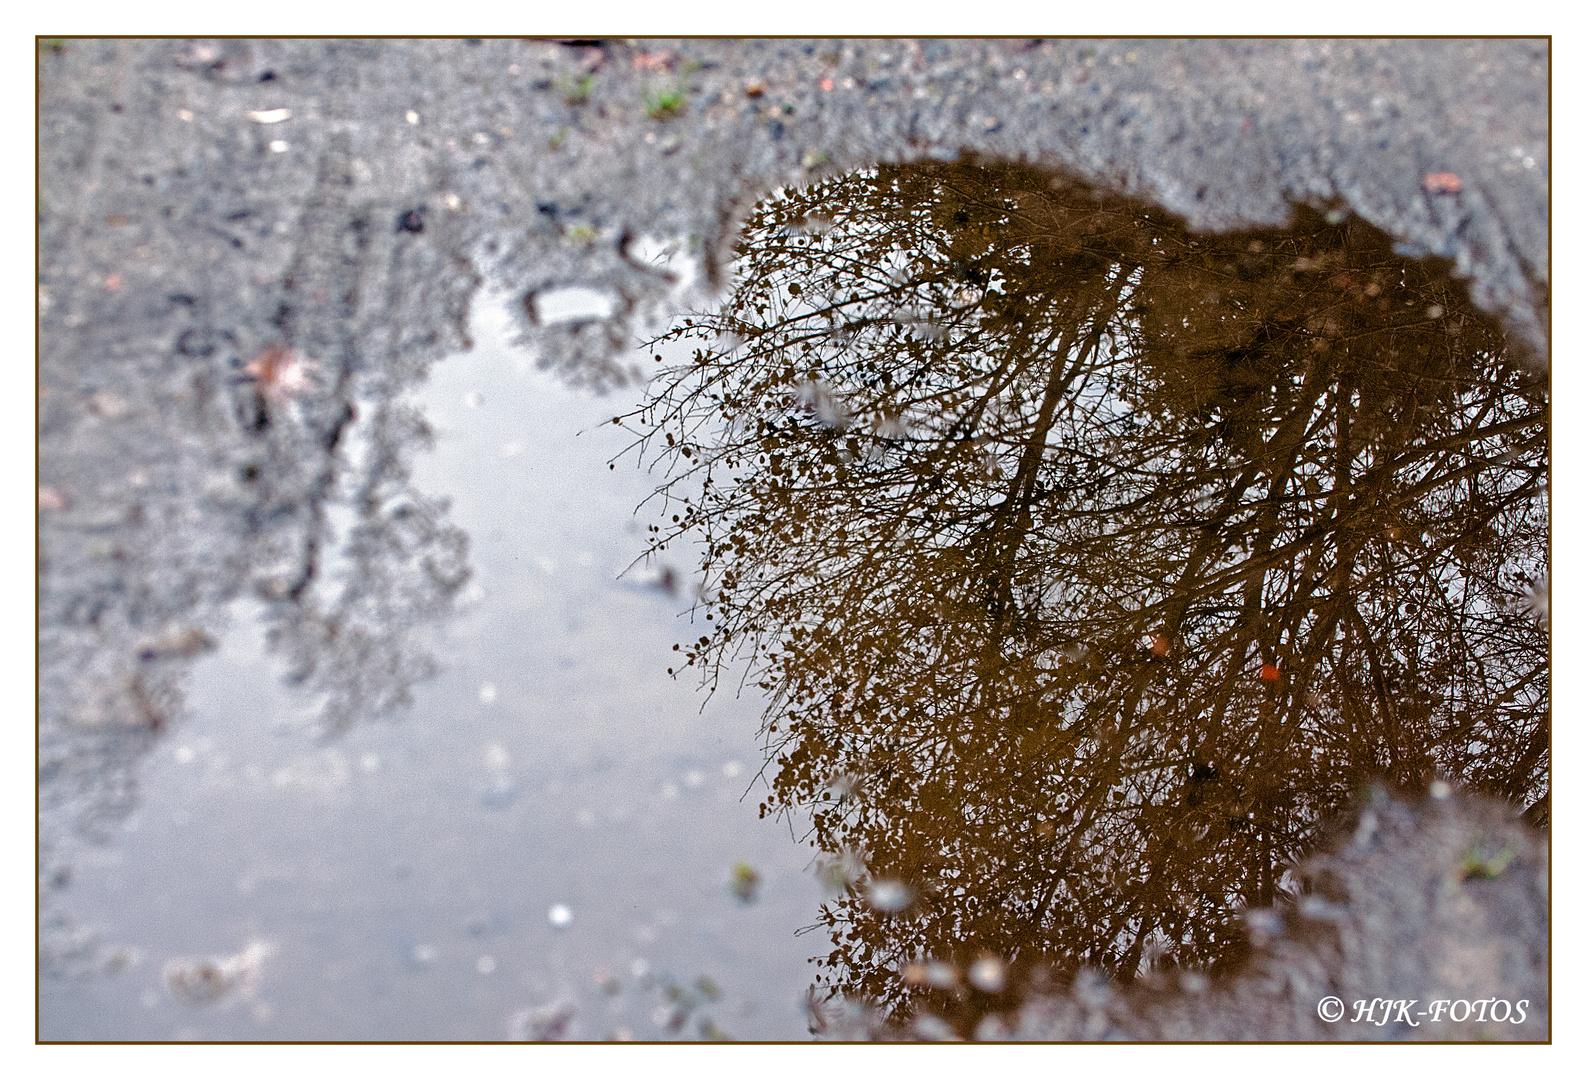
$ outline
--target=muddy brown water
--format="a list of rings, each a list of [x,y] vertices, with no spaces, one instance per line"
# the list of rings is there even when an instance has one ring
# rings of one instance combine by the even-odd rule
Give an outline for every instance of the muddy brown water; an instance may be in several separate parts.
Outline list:
[[[418,404],[441,438],[413,474],[469,541],[463,611],[385,608],[374,617],[434,624],[440,671],[395,725],[360,723],[321,743],[326,702],[288,693],[244,607],[231,637],[193,670],[194,721],[159,746],[134,829],[74,881],[75,902],[126,946],[121,974],[45,985],[42,1013],[53,1037],[398,1038],[806,1036],[805,998],[868,1001],[897,1029],[973,1035],[985,1019],[1093,968],[1123,984],[1163,971],[1229,974],[1249,955],[1246,910],[1294,906],[1310,886],[1290,870],[1368,780],[1415,792],[1442,783],[1506,800],[1535,828],[1548,826],[1547,381],[1439,264],[1403,259],[1386,236],[1340,211],[1298,209],[1291,229],[1197,236],[1160,211],[1030,168],[959,163],[871,169],[766,197],[747,220],[729,293],[643,350],[656,377],[643,403],[562,390],[486,326],[477,349],[436,367]],[[379,575],[385,554],[353,544],[347,580]],[[364,665],[365,699],[413,670]],[[258,371],[244,398],[288,417],[287,397],[260,397]]]

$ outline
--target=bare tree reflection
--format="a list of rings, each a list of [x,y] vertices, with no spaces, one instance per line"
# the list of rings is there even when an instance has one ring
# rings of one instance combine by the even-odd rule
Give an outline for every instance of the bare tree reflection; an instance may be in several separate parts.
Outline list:
[[[1020,167],[885,166],[765,200],[751,215],[731,299],[667,336],[697,344],[693,363],[664,375],[638,422],[646,448],[667,458],[670,526],[655,533],[656,549],[691,533],[703,538],[711,631],[680,652],[710,680],[744,658],[772,701],[765,722],[773,785],[763,813],[810,807],[820,850],[865,868],[822,913],[833,940],[821,984],[886,1006],[900,1022],[927,1009],[970,1029],[1016,975],[1095,964],[1127,979],[1154,963],[1217,967],[1241,955],[1238,909],[1282,900],[1284,868],[1365,777],[1422,785],[1439,775],[1518,801],[1546,822],[1547,712],[1545,390],[1437,267],[1400,260],[1379,232],[1303,210],[1293,230],[1198,238],[1161,213]],[[1012,966],[1009,980],[972,977],[983,953]]]

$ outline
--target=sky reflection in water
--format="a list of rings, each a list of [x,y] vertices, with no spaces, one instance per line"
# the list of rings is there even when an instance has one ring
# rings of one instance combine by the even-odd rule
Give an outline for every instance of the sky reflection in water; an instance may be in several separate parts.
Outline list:
[[[356,724],[330,743],[319,738],[323,694],[290,690],[265,645],[260,604],[243,601],[219,647],[192,670],[190,718],[146,760],[141,803],[122,835],[77,872],[65,895],[75,916],[138,961],[119,974],[83,981],[45,981],[42,1010],[46,1038],[598,1038],[802,1037],[811,940],[792,933],[811,921],[821,891],[806,869],[811,853],[740,800],[756,773],[755,706],[720,697],[702,715],[699,696],[664,673],[687,601],[651,585],[655,570],[615,577],[644,547],[632,513],[653,483],[634,469],[606,465],[629,441],[608,424],[614,401],[567,389],[508,346],[504,310],[491,303],[475,316],[476,349],[435,366],[415,401],[437,433],[435,450],[413,456],[415,488],[452,500],[446,520],[468,532],[471,576],[458,613],[426,645],[443,662],[440,676],[414,686],[412,708]],[[176,991],[195,984],[192,963],[169,976],[167,962],[235,957],[257,941],[272,950],[215,1000]],[[760,882],[752,904],[736,897],[733,866],[753,866]]]

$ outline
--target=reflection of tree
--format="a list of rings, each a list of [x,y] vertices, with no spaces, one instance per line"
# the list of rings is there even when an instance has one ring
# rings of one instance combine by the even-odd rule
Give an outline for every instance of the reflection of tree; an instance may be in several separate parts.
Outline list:
[[[466,345],[467,302],[479,283],[469,265],[429,239],[391,228],[384,210],[354,199],[353,160],[344,148],[326,154],[293,236],[295,247],[264,318],[251,317],[266,259],[148,281],[147,290],[128,281],[126,319],[104,318],[86,340],[47,322],[40,340],[40,376],[58,388],[83,383],[101,388],[86,404],[58,391],[41,399],[41,479],[62,489],[75,505],[40,520],[38,737],[41,971],[85,970],[102,961],[94,936],[76,928],[58,897],[69,886],[78,838],[106,841],[135,804],[141,759],[182,722],[187,672],[229,624],[234,601],[249,594],[261,600],[272,647],[315,703],[326,734],[395,710],[432,667],[426,640],[467,580],[467,537],[449,519],[445,503],[420,491],[410,474],[430,435],[416,409],[404,402],[429,362]],[[224,219],[229,230],[255,213],[247,209]]]
[[[1165,216],[1019,168],[888,167],[767,200],[751,215],[733,296],[670,334],[700,346],[641,414],[649,444],[671,457],[675,531],[703,536],[713,630],[685,653],[708,673],[745,656],[773,701],[765,727],[776,765],[768,811],[810,806],[820,849],[863,853],[871,877],[902,881],[919,899],[896,916],[867,905],[860,882],[822,912],[834,941],[823,982],[908,1013],[927,1006],[969,1019],[991,999],[900,977],[913,957],[971,961],[985,950],[1021,968],[1098,964],[1128,979],[1147,961],[1218,965],[1240,950],[1234,907],[1275,902],[1283,868],[1367,774],[1415,785],[1440,774],[1542,809],[1547,777],[1546,634],[1532,602],[1545,568],[1545,392],[1440,272],[1396,258],[1376,231],[1304,213],[1293,231],[1195,238]]]

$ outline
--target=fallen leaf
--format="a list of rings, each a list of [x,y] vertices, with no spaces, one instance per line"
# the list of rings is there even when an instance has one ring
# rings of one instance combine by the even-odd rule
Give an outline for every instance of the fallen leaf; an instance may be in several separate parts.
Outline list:
[[[671,71],[677,58],[669,50],[658,53],[645,53],[637,54],[633,59],[633,67],[638,70],[646,70],[656,72]]]
[[[1441,173],[1429,173],[1424,177],[1423,186],[1430,194],[1457,194],[1463,189],[1459,176],[1453,173],[1443,172]]]
[[[245,376],[266,396],[278,400],[286,400],[306,391],[313,381],[317,364],[313,360],[300,357],[292,349],[271,343],[244,367]]]

